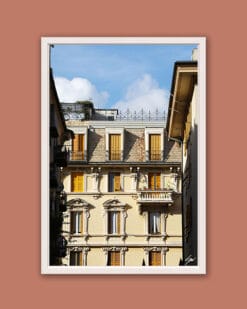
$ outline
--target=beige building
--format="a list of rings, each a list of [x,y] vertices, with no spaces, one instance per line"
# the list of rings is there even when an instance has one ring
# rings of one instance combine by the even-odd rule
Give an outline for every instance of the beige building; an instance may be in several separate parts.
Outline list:
[[[65,116],[67,127],[74,132],[75,137],[67,143],[66,147],[69,152],[68,166],[63,169],[63,178],[64,190],[67,195],[67,209],[63,217],[63,235],[67,241],[67,252],[62,261],[64,265],[103,266],[151,266],[155,265],[170,266],[178,266],[182,257],[182,219],[181,196],[181,149],[179,144],[172,141],[168,142],[165,127],[165,120],[159,115],[143,115],[119,114],[117,110],[96,110],[91,102],[78,102],[71,104],[62,104]]]
[[[196,58],[197,51],[195,48],[193,56],[193,61],[181,62],[176,62],[174,66],[172,89],[171,90],[172,95],[170,99],[167,126],[168,135],[169,139],[181,142],[183,152],[182,157],[182,170],[183,178],[182,193],[183,198],[182,202],[183,208],[183,260],[182,265],[198,265],[197,253],[198,243],[198,179],[197,175],[198,171],[198,89],[197,79],[198,69]]]

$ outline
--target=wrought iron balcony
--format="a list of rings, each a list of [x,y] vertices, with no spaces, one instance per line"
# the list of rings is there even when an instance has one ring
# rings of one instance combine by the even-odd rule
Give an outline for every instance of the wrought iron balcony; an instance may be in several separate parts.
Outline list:
[[[140,203],[173,203],[172,192],[172,190],[164,189],[160,189],[154,190],[150,189],[146,189],[138,192],[137,193],[137,201]]]

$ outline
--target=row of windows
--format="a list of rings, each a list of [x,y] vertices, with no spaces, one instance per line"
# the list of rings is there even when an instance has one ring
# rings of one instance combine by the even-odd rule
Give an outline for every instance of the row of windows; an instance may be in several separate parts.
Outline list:
[[[82,172],[72,172],[71,175],[71,192],[83,192],[84,190],[84,176]],[[109,173],[108,182],[108,192],[117,192],[122,191],[120,178],[120,174],[121,173],[118,172],[114,173]],[[149,173],[148,176],[148,188],[152,190],[162,189],[161,188],[161,174],[159,173]]]
[[[123,222],[121,218],[121,212],[119,211],[108,211],[107,224],[108,222],[107,233],[109,234],[116,235],[120,235]],[[161,232],[161,212],[157,211],[152,211],[148,212],[148,233],[154,235],[160,234]],[[71,211],[70,226],[70,233],[73,234],[83,234],[83,212],[81,211]]]
[[[148,156],[148,160],[154,161],[158,161],[162,160],[161,138],[161,134],[149,134],[149,145],[148,149],[149,153]],[[121,138],[122,138],[121,134],[109,134],[109,154],[108,159],[112,161],[118,161],[122,160],[122,155]],[[85,144],[85,135],[83,134],[75,134],[75,138],[72,141],[72,145],[71,160],[85,160],[85,153],[86,149]]]
[[[120,251],[109,251],[108,253],[107,262],[107,266],[121,266],[121,255]],[[73,266],[81,266],[86,264],[84,260],[83,262],[83,253],[80,251],[71,251],[70,254],[70,265]],[[149,261],[149,266],[161,266],[161,252],[159,251],[151,251],[150,250],[148,259]]]

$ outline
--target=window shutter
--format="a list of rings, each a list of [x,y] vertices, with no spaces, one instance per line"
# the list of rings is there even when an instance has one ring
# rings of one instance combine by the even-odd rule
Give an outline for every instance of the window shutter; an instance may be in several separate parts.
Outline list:
[[[75,160],[84,160],[84,135],[82,134],[75,134],[75,136],[73,140],[72,141],[72,159]]]
[[[72,173],[71,176],[71,192],[83,192],[84,183],[83,178],[83,173]]]
[[[71,212],[70,229],[71,233],[75,233],[75,216],[74,212]]]
[[[149,173],[148,182],[148,187],[153,190],[154,190],[155,186],[155,175],[153,173]]]
[[[109,159],[112,160],[120,160],[120,134],[110,134],[110,145],[109,149],[110,151],[110,155]]]
[[[158,134],[150,134],[149,138],[149,142],[150,160],[161,160],[161,150],[160,135]]]
[[[120,177],[120,175],[114,175],[114,191],[118,192],[119,191],[121,190]]]
[[[78,265],[82,266],[83,265],[82,260],[82,252],[78,252],[79,254],[79,256]]]
[[[161,254],[160,252],[152,251],[150,253],[150,258],[149,265],[152,266],[160,266],[161,264]]]
[[[109,252],[110,258],[110,263],[108,263],[112,266],[120,266],[120,252],[118,251],[111,251],[113,252]]]
[[[117,233],[120,234],[120,218],[121,220],[120,216],[120,212],[118,210],[117,215]]]
[[[160,175],[161,174],[156,174],[156,189],[160,189],[160,177],[161,179]]]
[[[112,234],[113,230],[113,219],[112,212],[108,212],[108,234]]]

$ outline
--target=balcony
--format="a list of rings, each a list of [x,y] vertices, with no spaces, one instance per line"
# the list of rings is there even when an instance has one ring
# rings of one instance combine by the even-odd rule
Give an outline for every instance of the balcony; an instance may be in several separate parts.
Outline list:
[[[142,190],[137,193],[137,201],[142,204],[145,203],[173,203],[172,193],[173,191],[166,189],[157,189],[159,190],[145,189],[147,190]]]

